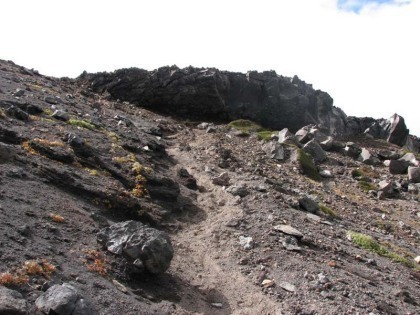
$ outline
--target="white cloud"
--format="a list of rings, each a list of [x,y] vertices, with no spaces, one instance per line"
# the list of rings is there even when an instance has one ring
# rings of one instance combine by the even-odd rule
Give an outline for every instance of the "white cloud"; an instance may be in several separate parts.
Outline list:
[[[405,5],[385,5],[367,6],[358,13],[338,10],[336,0],[267,0],[263,1],[237,0],[213,0],[209,1],[183,0],[125,1],[93,0],[87,1],[15,0],[2,3],[0,58],[13,60],[19,64],[36,68],[43,73],[58,76],[76,76],[83,71],[101,71],[133,66],[150,69],[169,64],[203,66],[212,66],[233,71],[262,70],[274,69],[277,73],[291,76],[295,74],[319,88],[330,93],[335,100],[335,104],[343,109],[348,115],[386,117],[396,112],[404,116],[413,133],[420,135],[420,109],[417,96],[418,75],[420,71],[420,50],[417,43],[418,31],[420,27],[420,0],[414,0]]]

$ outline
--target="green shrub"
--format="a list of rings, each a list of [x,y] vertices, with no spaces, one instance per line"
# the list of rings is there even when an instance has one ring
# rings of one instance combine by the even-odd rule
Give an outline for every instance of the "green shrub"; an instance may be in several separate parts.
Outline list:
[[[318,172],[316,166],[315,166],[311,156],[306,153],[301,149],[298,149],[298,161],[303,172],[306,175],[310,178],[314,180],[319,181],[321,180],[321,177]]]

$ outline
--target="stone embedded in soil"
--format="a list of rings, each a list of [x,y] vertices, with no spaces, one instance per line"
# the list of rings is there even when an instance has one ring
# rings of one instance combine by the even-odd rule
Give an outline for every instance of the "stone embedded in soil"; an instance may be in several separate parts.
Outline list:
[[[253,248],[253,239],[254,238],[245,236],[241,236],[239,238],[239,242],[240,244],[245,250],[249,250]]]
[[[35,304],[38,310],[46,314],[69,315],[94,315],[99,314],[93,306],[89,299],[85,296],[75,287],[67,283],[60,285],[55,285],[50,288],[36,300]]]
[[[280,224],[273,227],[274,230],[282,232],[282,233],[294,236],[300,239],[301,238],[304,236],[300,231],[296,229],[289,225]]]
[[[249,193],[249,192],[244,186],[234,185],[226,189],[227,192],[235,196],[244,197],[248,195]]]
[[[22,294],[14,290],[12,290],[3,286],[0,286],[0,314],[9,315],[24,315],[28,314],[28,309],[26,300],[23,298]]]
[[[319,210],[319,205],[311,198],[307,196],[305,196],[301,198],[300,197],[298,201],[301,208],[311,213],[317,213]]]
[[[291,236],[286,236],[283,241],[282,244],[286,250],[293,251],[301,251],[302,249],[299,245],[298,247],[298,242],[296,238],[297,237]]]
[[[131,263],[135,262],[139,258],[142,262],[146,270],[154,274],[163,273],[169,268],[174,252],[169,236],[163,232],[147,226],[140,222],[132,221],[127,221],[116,223],[108,227],[101,230],[97,235],[97,241],[102,245],[110,252],[117,255],[122,255]]]
[[[56,110],[52,115],[52,117],[56,118],[56,119],[64,121],[68,121],[70,119],[70,115],[66,112],[62,110]]]
[[[313,157],[316,162],[322,162],[326,160],[327,159],[327,155],[326,153],[319,144],[317,140],[316,139],[312,139],[312,140],[308,142],[303,146],[303,150],[308,153]]]
[[[296,290],[296,286],[288,282],[283,281],[279,283],[278,286],[285,290],[289,292],[295,292]]]
[[[212,183],[216,185],[223,186],[229,186],[230,178],[228,173],[226,172],[224,172],[219,175],[219,176],[212,178]]]

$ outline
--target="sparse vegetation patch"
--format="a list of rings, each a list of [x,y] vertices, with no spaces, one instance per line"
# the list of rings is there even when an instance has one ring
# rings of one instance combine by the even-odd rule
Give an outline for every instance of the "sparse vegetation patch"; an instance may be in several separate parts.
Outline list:
[[[302,149],[298,149],[298,161],[302,169],[303,173],[313,180],[319,181],[321,180],[321,176],[319,174],[317,169],[316,168],[310,155],[306,154]]]
[[[69,120],[69,124],[70,124],[74,126],[85,128],[91,130],[92,130],[96,129],[95,125],[85,120],[71,119]]]

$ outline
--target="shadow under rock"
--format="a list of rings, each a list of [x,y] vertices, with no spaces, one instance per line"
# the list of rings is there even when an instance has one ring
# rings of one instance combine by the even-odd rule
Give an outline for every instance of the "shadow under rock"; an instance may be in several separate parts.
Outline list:
[[[166,273],[161,275],[155,275],[145,274],[132,279],[128,282],[133,292],[142,298],[154,302],[168,301],[175,303],[187,311],[208,314],[224,315],[231,314],[232,311],[227,299],[221,292],[215,289],[203,290],[187,282],[179,277]]]

